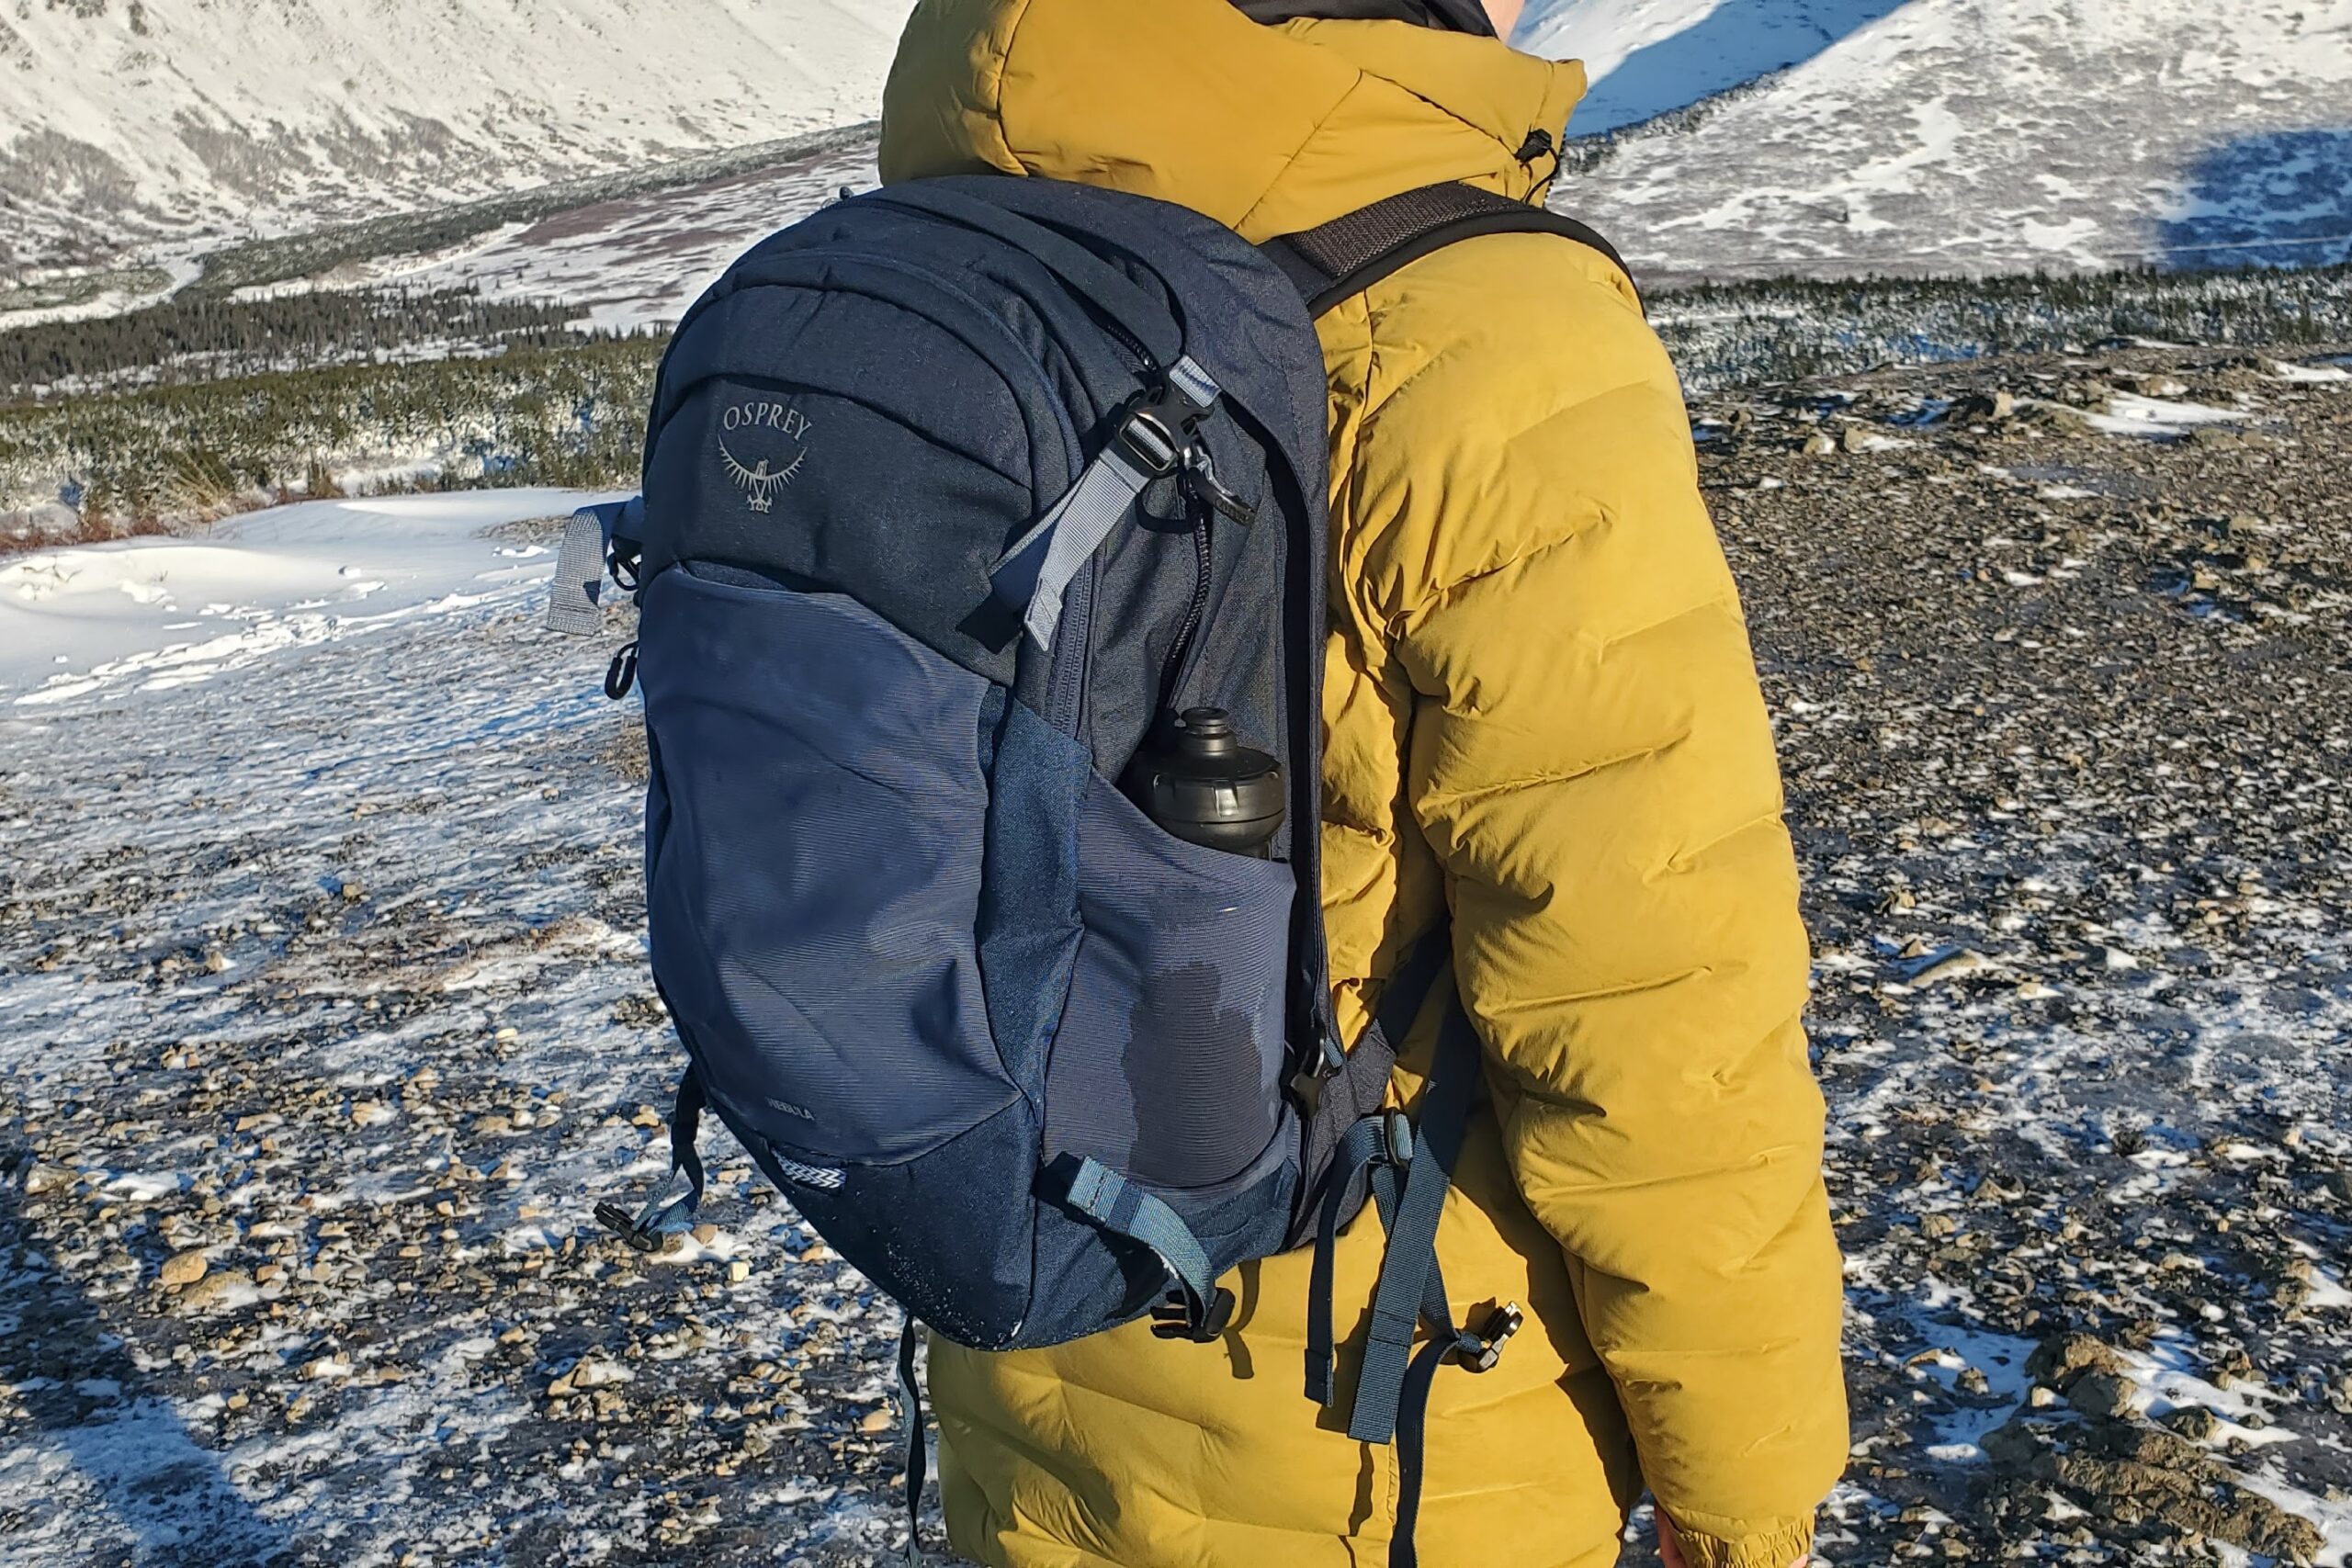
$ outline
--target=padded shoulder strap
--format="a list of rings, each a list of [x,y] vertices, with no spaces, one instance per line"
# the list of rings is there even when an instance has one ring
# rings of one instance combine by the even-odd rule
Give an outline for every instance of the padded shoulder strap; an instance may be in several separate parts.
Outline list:
[[[1415,260],[1464,239],[1496,232],[1553,232],[1599,251],[1631,279],[1631,271],[1611,243],[1589,226],[1540,208],[1459,183],[1442,183],[1402,193],[1310,230],[1270,240],[1259,248],[1289,276],[1317,317]]]

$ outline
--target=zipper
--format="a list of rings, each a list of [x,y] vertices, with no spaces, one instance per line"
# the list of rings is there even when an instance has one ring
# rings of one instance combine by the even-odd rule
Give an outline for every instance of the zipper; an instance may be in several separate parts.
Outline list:
[[[1046,718],[1052,727],[1077,739],[1082,714],[1096,566],[1091,558],[1069,583],[1052,649]]]
[[[1163,661],[1159,690],[1159,708],[1163,715],[1175,712],[1177,694],[1197,636],[1205,618],[1212,590],[1213,543],[1211,534],[1213,512],[1202,500],[1187,493],[1187,501],[1192,518],[1191,535],[1195,559],[1195,581],[1187,612]]]

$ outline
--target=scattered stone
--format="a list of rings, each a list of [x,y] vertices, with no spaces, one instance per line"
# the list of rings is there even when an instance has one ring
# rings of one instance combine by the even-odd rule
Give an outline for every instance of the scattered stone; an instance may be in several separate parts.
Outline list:
[[[175,1254],[165,1259],[159,1269],[159,1283],[167,1288],[178,1288],[193,1285],[206,1275],[209,1263],[202,1249],[188,1249]]]
[[[2151,1395],[2132,1377],[2112,1371],[2092,1371],[2076,1377],[2064,1390],[2067,1402],[2092,1418],[2120,1419],[2135,1416],[2146,1408]]]
[[[2167,1427],[2190,1440],[2201,1443],[2211,1441],[2217,1434],[2221,1426],[2221,1420],[2211,1409],[2199,1405],[2179,1407],[2161,1418]]]
[[[2005,389],[1996,389],[1987,392],[1973,393],[1957,400],[1951,411],[1951,418],[1965,423],[1996,423],[2008,420],[2016,415],[2018,405],[2015,394]]]
[[[227,1303],[230,1298],[253,1286],[254,1280],[240,1269],[211,1270],[202,1278],[181,1290],[175,1299],[175,1304],[181,1312],[192,1314],[206,1313]]]
[[[74,1173],[61,1167],[36,1162],[28,1168],[23,1178],[23,1190],[28,1196],[40,1196],[69,1188],[75,1179]]]
[[[626,1366],[598,1356],[592,1355],[583,1358],[570,1371],[552,1381],[548,1392],[550,1398],[567,1398],[577,1393],[586,1393],[632,1382],[635,1374]]]
[[[2080,1442],[2041,1461],[2043,1472],[2101,1517],[2120,1521],[2154,1517],[2177,1532],[2205,1536],[2262,1555],[2296,1562],[2310,1562],[2326,1543],[2318,1526],[2241,1485],[2236,1473],[2183,1438],[2150,1428],[2110,1426],[2092,1429]]]
[[[2091,1335],[2069,1331],[2051,1337],[2041,1343],[2027,1361],[2027,1372],[2038,1381],[2063,1391],[2085,1371],[2098,1371],[2128,1378],[2132,1367],[2120,1353]]]

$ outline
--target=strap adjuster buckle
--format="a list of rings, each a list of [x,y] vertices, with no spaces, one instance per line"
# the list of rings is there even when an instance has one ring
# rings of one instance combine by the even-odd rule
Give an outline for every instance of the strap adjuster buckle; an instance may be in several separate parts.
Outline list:
[[[1471,1372],[1481,1373],[1490,1371],[1498,1364],[1504,1348],[1524,1325],[1524,1313],[1517,1303],[1505,1303],[1491,1313],[1475,1337],[1475,1346],[1466,1343],[1458,1353],[1459,1363]]]
[[[1385,1157],[1390,1164],[1401,1168],[1410,1165],[1415,1154],[1415,1136],[1411,1121],[1403,1111],[1392,1108],[1385,1111],[1384,1122],[1384,1139]]]
[[[1220,1286],[1204,1306],[1200,1320],[1195,1324],[1183,1292],[1171,1292],[1153,1311],[1152,1335],[1166,1339],[1183,1339],[1201,1344],[1213,1343],[1228,1329],[1238,1304],[1234,1292]]]
[[[1130,407],[1114,439],[1136,468],[1156,479],[1167,478],[1178,471],[1190,446],[1189,431],[1182,434],[1162,416],[1169,401],[1164,396],[1150,402],[1141,402]]]
[[[593,1216],[599,1224],[616,1235],[631,1248],[641,1253],[657,1253],[663,1246],[663,1237],[640,1227],[631,1213],[612,1202],[599,1202],[594,1208]]]

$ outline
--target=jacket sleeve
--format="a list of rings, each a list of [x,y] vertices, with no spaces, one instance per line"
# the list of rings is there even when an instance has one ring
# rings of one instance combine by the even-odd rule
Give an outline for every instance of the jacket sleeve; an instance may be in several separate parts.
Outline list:
[[[1525,368],[1542,325],[1496,345],[1487,364],[1430,371],[1371,421],[1410,425],[1408,445],[1367,428],[1356,508],[1377,507],[1388,565],[1364,581],[1412,693],[1409,804],[1448,876],[1460,987],[1486,1043],[1504,1142],[1523,1199],[1566,1250],[1588,1333],[1613,1378],[1651,1489],[1682,1530],[1690,1568],[1787,1568],[1810,1544],[1813,1513],[1845,1467],[1848,1438],[1840,1360],[1841,1270],[1822,1182],[1823,1109],[1801,1023],[1809,963],[1771,735],[1735,587],[1699,494],[1688,422],[1669,365],[1646,326],[1614,298],[1587,303],[1540,374]],[[1530,393],[1509,422],[1442,417],[1411,407],[1453,382],[1466,400],[1512,370]]]

